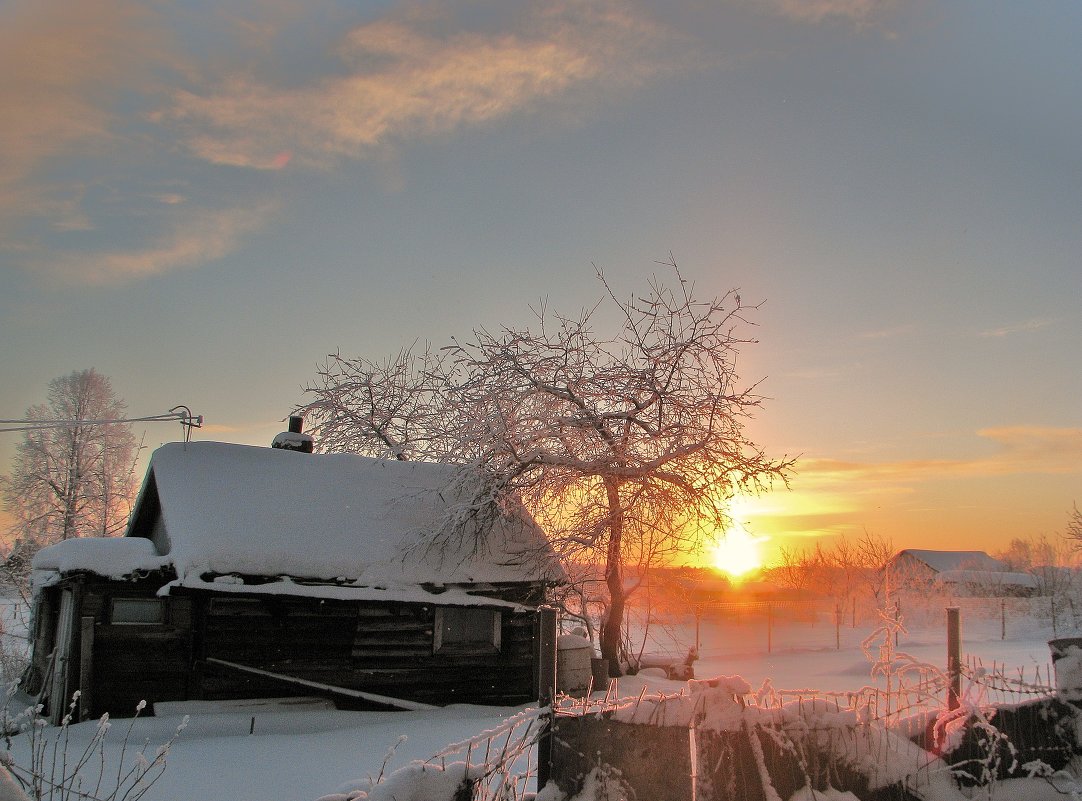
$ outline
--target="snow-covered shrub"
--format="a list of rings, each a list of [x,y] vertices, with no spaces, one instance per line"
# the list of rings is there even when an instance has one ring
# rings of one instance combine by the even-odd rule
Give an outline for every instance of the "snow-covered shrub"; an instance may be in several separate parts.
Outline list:
[[[7,589],[8,592],[0,592],[0,686],[8,686],[22,675],[29,662],[29,645],[26,634],[29,620],[29,605],[23,598],[11,597],[18,594],[12,589],[8,589],[4,582],[0,579],[0,591]]]
[[[533,776],[529,763],[529,754],[542,730],[546,709],[529,708],[508,719],[495,729],[480,733],[466,740],[448,745],[428,760],[412,762],[385,776],[386,768],[396,749],[406,739],[402,736],[386,753],[378,776],[346,784],[335,792],[320,797],[317,801],[523,801],[526,786]]]
[[[12,717],[6,705],[0,716],[5,748],[0,754],[0,762],[27,797],[35,801],[139,801],[160,777],[166,768],[166,759],[173,744],[188,723],[188,716],[184,717],[171,739],[150,752],[149,740],[136,749],[136,744],[130,742],[133,727],[146,702],[140,702],[125,732],[115,766],[110,764],[104,748],[111,723],[107,714],[98,719],[93,736],[85,746],[77,748],[72,740],[73,716],[80,696],[76,691],[60,726],[52,727],[41,715],[42,705],[31,707]],[[19,738],[25,739],[29,757],[20,761],[13,754],[13,746]]]

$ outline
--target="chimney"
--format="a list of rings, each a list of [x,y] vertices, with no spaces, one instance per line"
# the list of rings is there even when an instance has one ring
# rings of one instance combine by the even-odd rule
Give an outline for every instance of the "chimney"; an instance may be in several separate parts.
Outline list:
[[[314,440],[310,435],[302,433],[303,423],[303,417],[295,415],[289,417],[288,431],[280,433],[275,437],[271,444],[272,448],[310,453],[314,451]]]

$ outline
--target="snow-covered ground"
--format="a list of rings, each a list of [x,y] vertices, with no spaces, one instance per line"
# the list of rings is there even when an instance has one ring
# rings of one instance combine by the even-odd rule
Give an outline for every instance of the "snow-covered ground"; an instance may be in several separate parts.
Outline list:
[[[192,712],[186,727],[171,747],[166,771],[145,797],[149,801],[310,801],[416,760],[429,758],[449,744],[495,728],[522,708],[455,706],[424,712],[351,712],[327,710],[285,712],[271,708],[241,708],[228,712]],[[859,644],[871,631],[870,624],[857,629],[841,628],[841,648],[835,648],[835,627],[830,623],[776,623],[770,633],[771,653],[767,653],[766,627],[761,619],[739,623],[703,619],[699,629],[701,659],[695,666],[697,676],[740,675],[754,688],[769,678],[778,689],[854,690],[871,683],[869,662]],[[1052,636],[1051,626],[1038,620],[1012,621],[1003,640],[999,617],[963,620],[963,651],[990,667],[993,661],[1011,670],[1024,669],[1028,680],[1038,666],[1044,673],[1050,660],[1047,642]],[[172,737],[182,720],[181,709],[134,721],[127,748],[149,742],[149,754]],[[938,666],[946,663],[944,627],[927,624],[900,638],[899,649]],[[644,687],[671,692],[680,685],[663,679],[628,677],[619,681],[621,695],[638,696]],[[661,631],[651,647],[678,653],[694,641],[694,623],[689,620],[674,628],[682,642],[675,642]],[[107,763],[115,766],[130,720],[114,720],[105,746]],[[92,738],[98,724],[89,722],[70,727],[68,752],[75,752]],[[29,754],[25,740],[14,738],[10,747],[14,760],[25,762]]]
[[[765,618],[753,618],[741,621],[704,617],[699,626],[700,660],[694,664],[696,676],[742,675],[754,688],[769,678],[775,687],[790,689],[811,688],[824,691],[850,691],[872,682],[869,661],[860,646],[877,624],[869,619],[852,629],[847,622],[838,629],[826,614],[813,622],[774,621],[769,633]],[[1027,616],[1008,616],[1004,628],[995,601],[989,609],[979,616],[963,607],[961,621],[963,657],[990,670],[994,664],[1016,672],[1021,668],[1028,681],[1040,673],[1042,682],[1052,666],[1048,641],[1057,636],[1073,636],[1075,632],[1055,631],[1049,621]],[[908,630],[898,641],[898,649],[920,661],[946,668],[946,615],[942,612],[942,622],[935,622],[935,615],[923,614],[923,624],[905,623]],[[647,649],[674,654],[684,653],[695,640],[694,623],[686,622],[668,629],[654,627]]]

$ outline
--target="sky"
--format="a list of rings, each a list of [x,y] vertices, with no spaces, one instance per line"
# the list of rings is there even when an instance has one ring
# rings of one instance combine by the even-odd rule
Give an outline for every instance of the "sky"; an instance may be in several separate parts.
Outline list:
[[[800,457],[790,487],[740,504],[739,516],[771,551],[869,532],[900,547],[1001,549],[1013,538],[1059,535],[1082,492],[1082,379],[1076,348],[1081,341],[1082,75],[1082,5],[1064,0],[1040,3],[889,0],[677,0],[366,2],[260,0],[165,2],[0,0],[0,343],[0,418],[14,419],[44,399],[50,379],[90,367],[107,376],[133,416],[157,414],[183,403],[206,421],[196,438],[269,444],[329,353],[381,359],[417,342],[440,344],[478,328],[525,325],[539,301],[574,314],[600,297],[595,264],[623,297],[642,291],[670,253],[702,297],[738,288],[745,302],[761,304],[737,370],[768,398],[746,433],[771,455]],[[179,424],[147,427],[147,449],[181,437]],[[0,471],[10,464],[16,435],[0,438]]]

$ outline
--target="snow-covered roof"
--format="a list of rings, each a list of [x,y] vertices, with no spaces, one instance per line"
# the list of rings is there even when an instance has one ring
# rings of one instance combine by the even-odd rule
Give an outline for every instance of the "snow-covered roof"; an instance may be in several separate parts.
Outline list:
[[[443,526],[453,505],[454,491],[449,488],[457,470],[450,465],[382,460],[343,454],[324,455],[214,442],[169,443],[154,451],[126,539],[153,543],[175,570],[181,584],[208,574],[240,574],[379,584],[438,584],[519,582],[558,579],[563,575],[540,528],[525,511],[498,519],[478,549],[469,536],[441,549],[424,547]],[[91,569],[107,557],[81,549],[63,553],[63,569]],[[125,545],[120,548],[145,549],[146,545]]]
[[[894,558],[898,559],[907,555],[913,557],[939,573],[946,571],[959,570],[975,570],[1002,571],[1006,568],[1005,564],[982,551],[948,551],[913,549],[904,549]]]
[[[327,600],[346,601],[368,601],[429,604],[444,606],[476,607],[480,606],[513,609],[522,609],[522,605],[492,598],[480,598],[460,588],[427,590],[414,584],[401,584],[383,583],[376,585],[353,582],[342,584],[300,584],[287,577],[281,577],[266,583],[246,584],[239,580],[229,581],[233,576],[219,576],[208,582],[190,574],[183,580],[179,579],[164,585],[158,591],[159,596],[171,595],[176,588],[201,589],[253,597],[282,596],[302,596]]]
[[[1036,589],[1040,586],[1036,577],[1028,573],[987,570],[947,570],[937,574],[935,581],[940,584],[970,584],[984,586],[991,588],[998,587],[1015,587],[1029,589]]]
[[[138,572],[153,572],[169,565],[169,558],[158,553],[150,539],[113,537],[109,538],[79,538],[71,539],[43,548],[33,556],[32,566],[35,571],[53,571],[64,573],[82,570],[108,577],[122,578]]]

